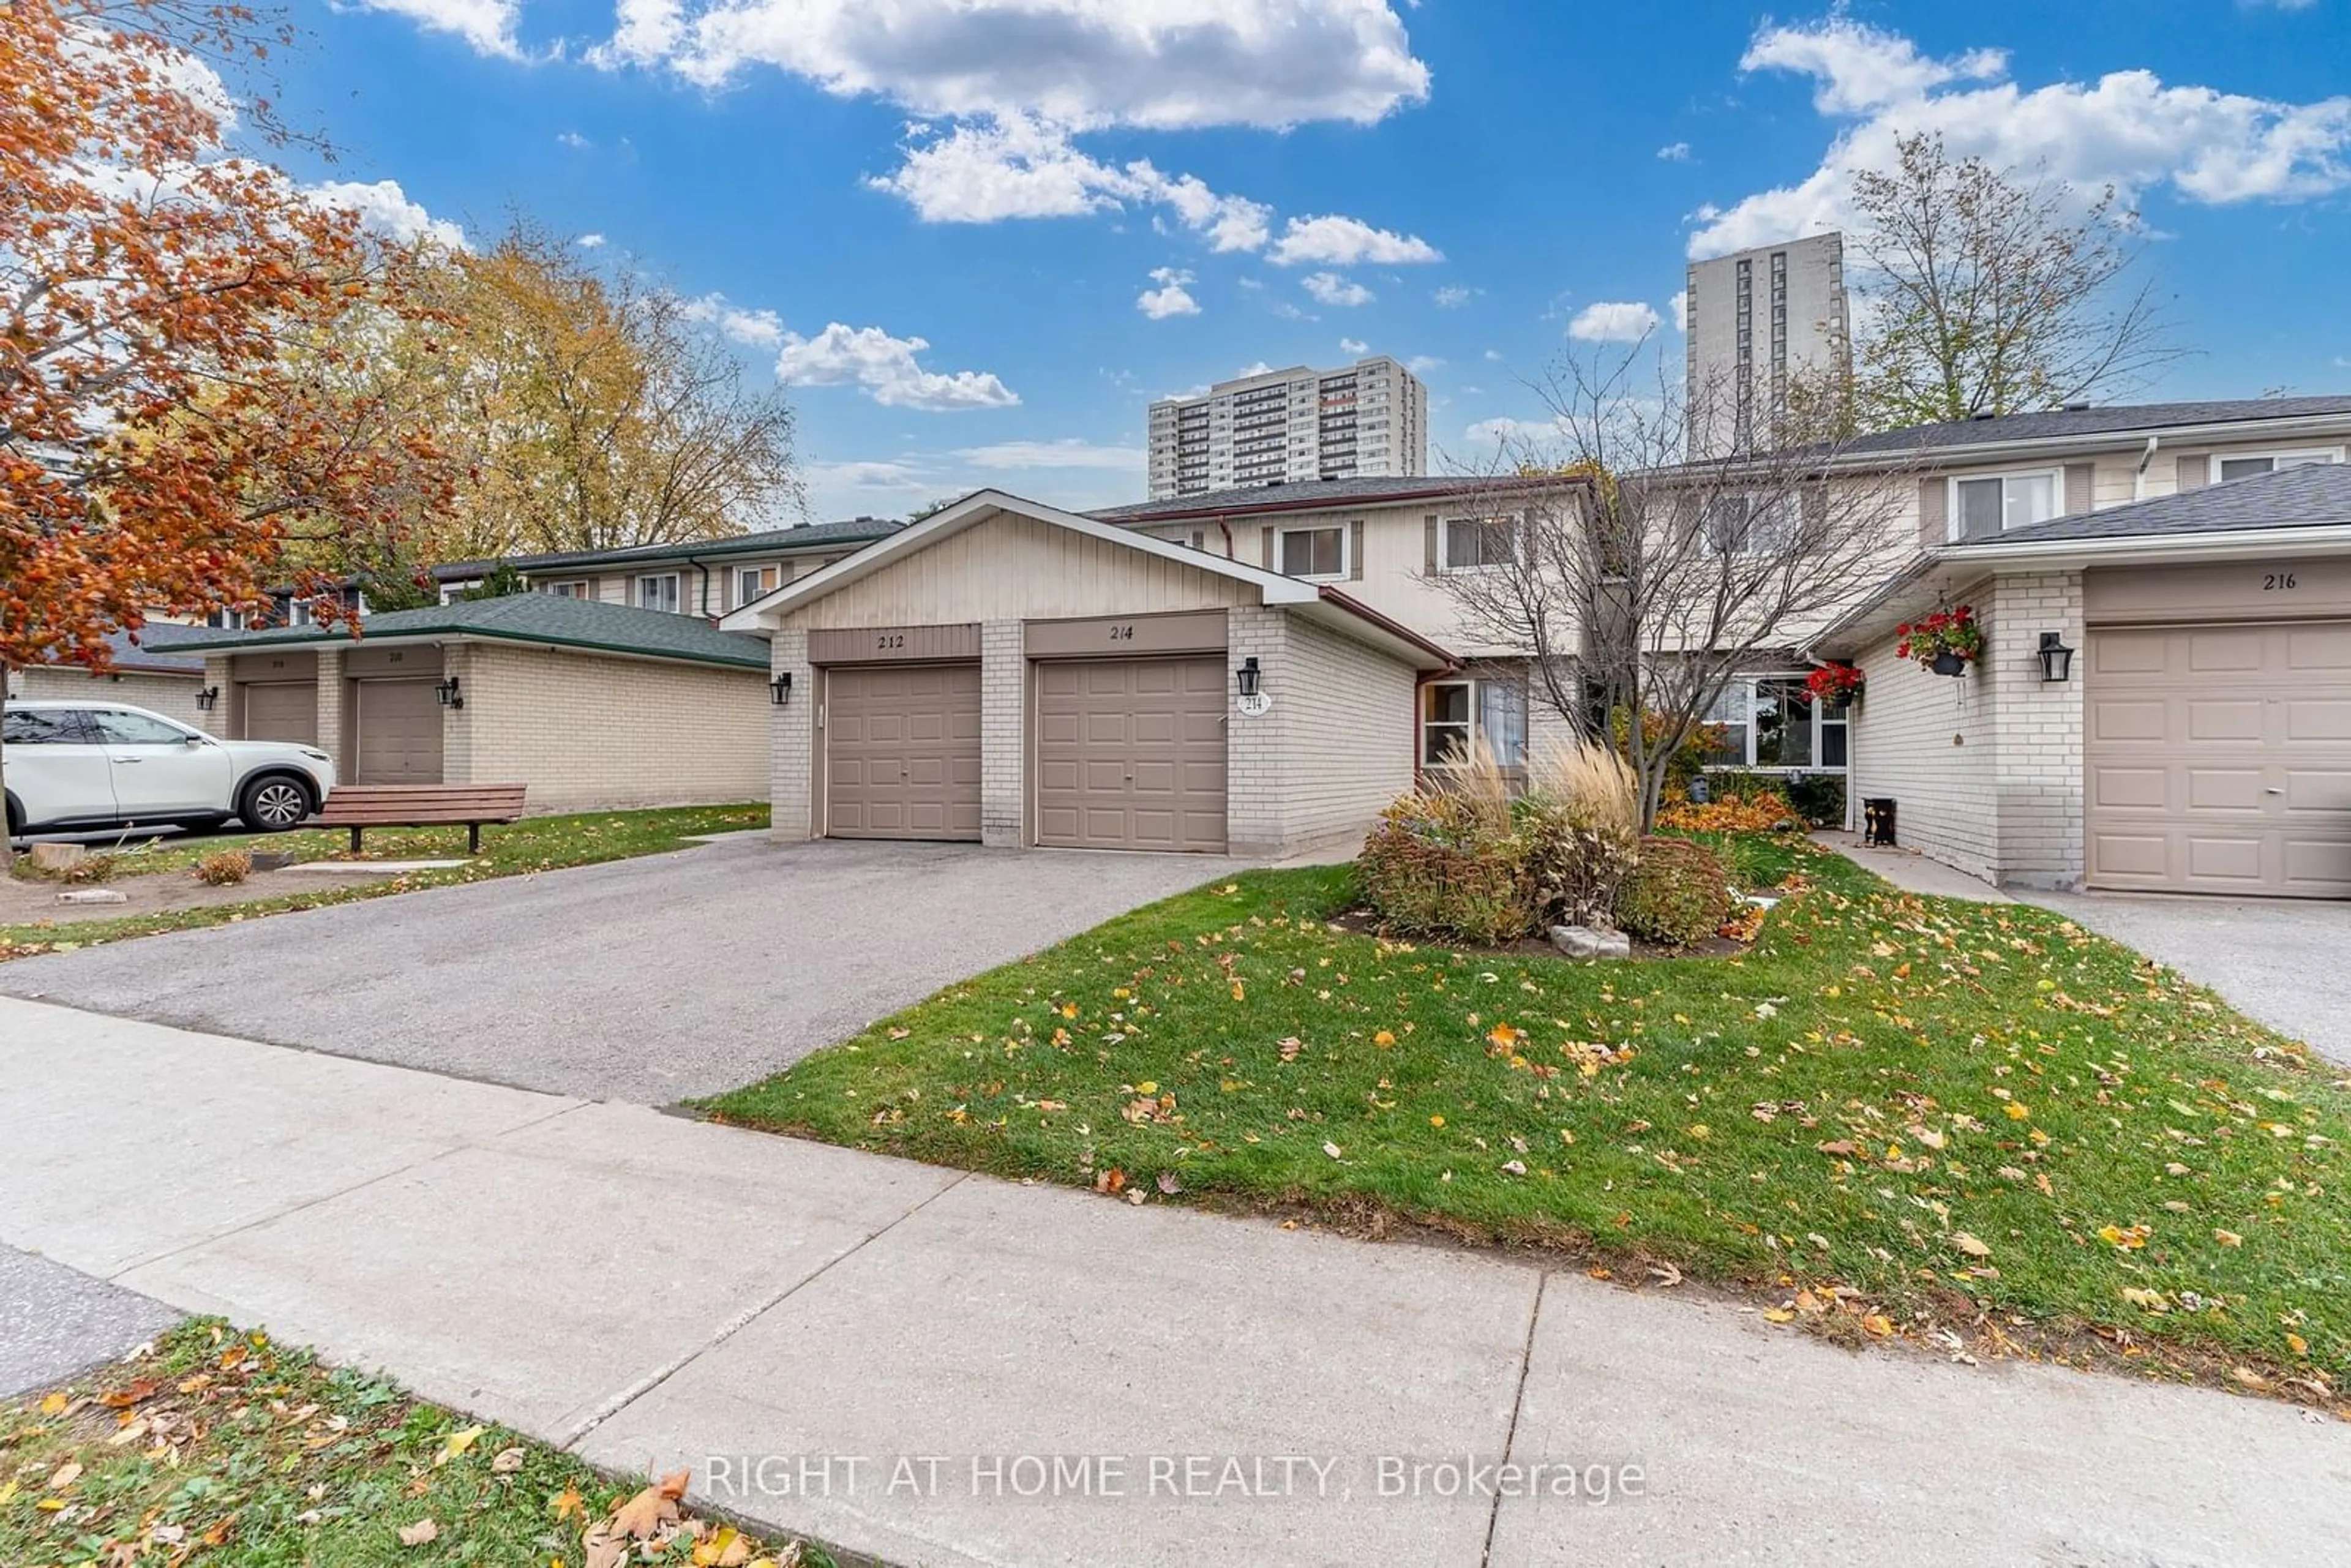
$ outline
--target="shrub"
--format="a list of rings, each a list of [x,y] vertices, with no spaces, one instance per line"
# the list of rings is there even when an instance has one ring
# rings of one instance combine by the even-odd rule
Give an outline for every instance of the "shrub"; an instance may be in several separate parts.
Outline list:
[[[1720,858],[1708,847],[1687,840],[1653,837],[1641,841],[1638,862],[1620,891],[1616,906],[1617,925],[1629,935],[1671,948],[1691,948],[1715,935],[1729,917],[1731,903],[1728,874]]]
[[[1535,902],[1528,844],[1513,829],[1506,801],[1498,820],[1489,801],[1468,790],[1439,787],[1405,795],[1384,811],[1357,862],[1359,886],[1365,902],[1384,924],[1401,931],[1491,946],[1522,938],[1535,928]]]
[[[1687,792],[1690,783],[1705,768],[1708,758],[1719,753],[1728,742],[1728,727],[1716,723],[1699,723],[1674,752],[1667,764],[1664,783],[1667,789]],[[1630,727],[1628,710],[1619,707],[1611,716],[1610,734],[1618,754],[1629,756]],[[1644,746],[1652,749],[1662,743],[1667,720],[1653,712],[1643,716]]]
[[[1841,826],[1845,819],[1847,805],[1846,780],[1840,775],[1822,774],[1792,776],[1787,781],[1787,797],[1795,812],[1805,821],[1815,826]]]
[[[1792,822],[1796,815],[1787,798],[1773,793],[1746,797],[1733,796],[1699,803],[1683,800],[1673,800],[1659,810],[1658,825],[1681,831],[1702,832],[1765,832]]]
[[[1535,924],[1607,925],[1612,917],[1616,893],[1637,856],[1640,809],[1638,785],[1626,764],[1614,753],[1595,745],[1555,744],[1536,754],[1528,768],[1528,793],[1518,805],[1519,834],[1526,843],[1537,904]]]
[[[120,868],[120,856],[114,852],[93,853],[58,873],[61,880],[68,883],[80,884],[100,883],[110,881]]]
[[[210,885],[221,886],[243,883],[252,873],[251,856],[244,852],[227,851],[206,855],[197,863],[193,873],[198,880]]]

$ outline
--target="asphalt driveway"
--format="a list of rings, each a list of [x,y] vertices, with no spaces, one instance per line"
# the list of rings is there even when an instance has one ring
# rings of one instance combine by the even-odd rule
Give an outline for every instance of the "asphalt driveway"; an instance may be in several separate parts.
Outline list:
[[[2351,1065],[2351,903],[2290,899],[2239,900],[2199,895],[2018,893],[2016,897],[2057,911],[2084,926],[2139,951],[2215,991],[2239,1010],[2305,1043],[2337,1062]]]
[[[1230,873],[1241,862],[1196,856],[989,850],[958,845],[828,842],[789,845],[745,835],[681,852],[406,894],[26,959],[0,966],[0,993],[188,1028],[587,1098],[663,1104],[740,1085],[771,1072],[956,980],[1046,947],[1131,908]]]

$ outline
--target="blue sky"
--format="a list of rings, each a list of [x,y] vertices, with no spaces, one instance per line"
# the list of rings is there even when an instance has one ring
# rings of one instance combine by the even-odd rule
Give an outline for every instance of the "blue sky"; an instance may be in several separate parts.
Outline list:
[[[342,157],[303,176],[340,182],[389,227],[436,223],[481,239],[516,208],[701,300],[756,380],[792,384],[813,518],[889,514],[988,483],[1072,507],[1140,498],[1146,402],[1264,363],[1342,363],[1362,346],[1417,363],[1432,388],[1435,444],[1463,458],[1491,451],[1491,422],[1541,417],[1528,382],[1560,356],[1656,319],[1658,343],[1677,354],[1673,308],[1687,256],[1835,224],[1849,171],[1881,162],[1898,131],[1940,128],[1954,149],[2132,193],[2155,235],[2144,262],[2189,350],[2149,396],[2240,396],[2351,389],[2351,0],[2088,0],[1953,6],[1880,3],[1772,15],[1728,4],[1587,6],[1471,0],[304,0],[308,45],[283,65],[289,105],[324,125]]]

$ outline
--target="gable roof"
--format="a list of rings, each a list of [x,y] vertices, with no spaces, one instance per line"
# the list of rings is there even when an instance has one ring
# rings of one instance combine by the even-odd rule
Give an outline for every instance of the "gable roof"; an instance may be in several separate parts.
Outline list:
[[[1838,455],[1883,455],[2064,441],[2074,438],[2154,433],[2174,429],[2338,417],[2351,423],[2351,393],[2315,396],[2100,406],[2032,412],[1988,418],[1911,426],[1864,435],[1838,444]]]
[[[1420,669],[1449,668],[1458,662],[1448,650],[1330,586],[1312,584],[1209,552],[1166,541],[1101,520],[989,489],[977,492],[882,540],[782,587],[724,617],[718,624],[728,632],[768,633],[783,614],[860,580],[939,541],[1001,514],[1014,515],[1256,588],[1264,605],[1288,607],[1384,649]]]
[[[1424,476],[1288,482],[1231,488],[1097,509],[1085,515],[1098,519],[1126,524],[1234,514],[1297,511],[1460,497],[1501,489],[1530,489],[1563,486],[1575,481],[1557,476]]]
[[[444,564],[432,569],[437,581],[463,581],[480,578],[503,562],[526,572],[541,572],[685,559],[712,559],[850,545],[856,546],[887,536],[907,526],[895,520],[862,517],[850,520],[797,526],[713,538],[626,547],[612,549],[483,559]]]
[[[348,629],[311,627],[209,632],[178,644],[208,652],[296,645],[404,643],[475,639],[764,670],[768,664],[768,650],[760,640],[718,630],[699,617],[596,602],[538,591],[372,615],[361,622],[361,635],[355,640]]]
[[[2351,464],[2307,464],[2263,475],[2218,483],[2161,497],[2010,529],[1995,538],[1951,545],[1954,553],[2022,542],[2145,538],[2304,527],[2351,526]]]

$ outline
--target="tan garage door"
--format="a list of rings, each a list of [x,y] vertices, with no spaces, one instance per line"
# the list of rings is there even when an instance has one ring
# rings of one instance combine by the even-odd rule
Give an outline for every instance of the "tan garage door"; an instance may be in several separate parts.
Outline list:
[[[2085,822],[2088,883],[2097,887],[2335,898],[2351,896],[2351,621],[2091,631],[2088,643]]]
[[[355,683],[355,782],[372,784],[437,784],[443,782],[443,719],[433,680],[368,680]]]
[[[827,765],[826,833],[833,837],[976,841],[980,837],[981,759],[979,666],[962,664],[847,666],[827,671],[825,733]]]
[[[1040,845],[1222,852],[1227,843],[1226,672],[1221,657],[1039,664],[1037,667],[1037,824]]]
[[[316,745],[317,689],[314,682],[246,685],[243,693],[243,738]]]

